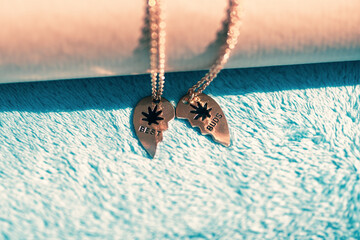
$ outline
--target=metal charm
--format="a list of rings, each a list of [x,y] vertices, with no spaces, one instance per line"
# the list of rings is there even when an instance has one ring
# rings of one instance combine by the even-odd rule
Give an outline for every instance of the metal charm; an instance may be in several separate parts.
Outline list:
[[[148,153],[152,156],[153,158],[156,152],[157,144],[162,141],[163,137],[163,131],[168,130],[168,122],[174,118],[175,114],[175,110],[172,104],[167,100],[163,98],[158,102],[154,102],[152,96],[142,98],[137,105],[134,110],[133,117],[133,121],[134,129],[139,140]]]
[[[216,101],[209,96],[202,93],[197,96],[190,102],[188,102],[189,98],[189,95],[185,95],[185,96],[181,98],[177,105],[176,112],[176,118],[182,118],[187,119],[193,127],[199,127],[203,135],[210,134],[216,142],[223,144],[225,146],[230,146],[230,136],[227,121],[223,112],[220,107],[216,102]]]

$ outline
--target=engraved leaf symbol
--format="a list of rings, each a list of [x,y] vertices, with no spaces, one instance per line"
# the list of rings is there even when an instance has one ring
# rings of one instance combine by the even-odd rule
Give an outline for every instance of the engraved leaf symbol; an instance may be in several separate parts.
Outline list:
[[[148,125],[151,125],[153,123],[157,125],[159,125],[160,124],[156,121],[163,120],[164,118],[158,116],[163,112],[161,111],[157,111],[158,105],[156,105],[152,111],[151,107],[148,107],[148,113],[142,112],[142,116],[143,115],[146,117],[141,119],[148,122]]]
[[[204,121],[206,118],[210,118],[211,117],[210,112],[212,109],[213,108],[207,109],[207,104],[206,102],[204,106],[199,102],[197,102],[197,107],[191,104],[190,105],[191,107],[195,109],[196,110],[192,110],[191,113],[198,114],[193,118],[196,120],[200,118],[203,118],[200,120]]]

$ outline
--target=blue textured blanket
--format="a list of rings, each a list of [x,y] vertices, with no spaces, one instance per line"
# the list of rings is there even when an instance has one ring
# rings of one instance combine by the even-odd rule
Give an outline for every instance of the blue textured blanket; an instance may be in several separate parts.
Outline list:
[[[151,160],[136,138],[131,126],[131,114],[136,103],[150,92],[149,76],[138,76],[0,85],[0,239],[73,239],[89,238],[112,239],[190,239],[240,239],[245,238],[268,239],[309,239],[360,238],[360,62],[346,62],[295,66],[224,70],[205,92],[214,98],[224,110],[228,120],[232,142],[229,148],[214,143],[210,137],[202,135],[185,121],[176,119],[171,122],[158,149],[158,156]],[[175,104],[191,85],[201,78],[204,72],[168,73],[164,96]]]

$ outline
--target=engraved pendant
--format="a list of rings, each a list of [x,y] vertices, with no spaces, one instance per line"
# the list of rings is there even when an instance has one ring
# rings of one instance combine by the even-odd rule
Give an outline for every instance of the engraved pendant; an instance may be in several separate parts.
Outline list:
[[[175,110],[172,104],[167,100],[163,98],[158,102],[154,102],[152,96],[141,99],[137,105],[134,110],[133,117],[133,123],[134,129],[139,140],[148,153],[154,158],[156,152],[157,144],[162,141],[163,137],[163,131],[168,130],[168,122],[174,118],[175,114]]]
[[[228,126],[225,116],[223,112],[220,107],[212,97],[202,93],[197,96],[190,102],[187,101],[189,97],[188,94],[181,98],[177,105],[176,112],[176,118],[182,118],[187,119],[193,127],[199,127],[203,135],[210,134],[216,142],[223,144],[225,146],[230,146],[230,138]]]

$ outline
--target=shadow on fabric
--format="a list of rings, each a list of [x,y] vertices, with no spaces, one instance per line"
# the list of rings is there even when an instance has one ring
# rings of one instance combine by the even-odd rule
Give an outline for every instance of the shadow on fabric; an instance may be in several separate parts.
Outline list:
[[[0,111],[24,111],[39,112],[76,111],[90,109],[105,109],[105,110],[134,107],[139,100],[151,93],[150,79],[148,75],[138,75],[134,76],[108,77],[101,78],[79,79],[26,83],[0,84]],[[300,89],[356,85],[360,83],[360,61],[350,62],[328,63],[287,66],[280,66],[242,69],[233,69],[223,70],[211,85],[206,89],[205,93],[215,96],[232,95],[242,95],[253,92],[267,92]],[[166,74],[164,97],[175,103],[186,93],[188,89],[204,75],[206,71],[195,71],[193,72],[179,72]],[[349,73],[354,76],[343,77]]]

